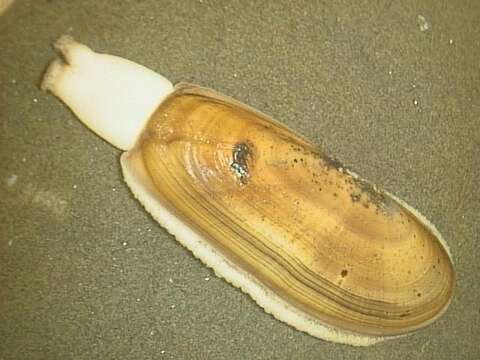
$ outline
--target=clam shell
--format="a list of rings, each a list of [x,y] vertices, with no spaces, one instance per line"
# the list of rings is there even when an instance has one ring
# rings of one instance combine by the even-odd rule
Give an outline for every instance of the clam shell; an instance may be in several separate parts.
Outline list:
[[[251,295],[267,312],[308,333],[331,340],[365,345],[381,338],[406,334],[431,323],[444,312],[451,300],[454,286],[454,270],[447,248],[437,231],[410,207],[355,175],[327,156],[317,147],[269,117],[233,100],[207,89],[187,84],[178,86],[160,105],[150,119],[134,148],[123,154],[121,161],[126,181],[149,212],[181,242],[221,276]]]
[[[173,86],[167,79],[140,65],[116,56],[96,53],[68,36],[63,36],[54,44],[61,57],[51,62],[40,85],[64,101],[86,126],[118,148],[127,151],[120,158],[125,179],[135,195],[158,222],[220,276],[250,295],[267,312],[298,329],[323,339],[357,345],[366,345],[412,332],[433,322],[445,311],[452,298],[455,280],[453,266],[447,245],[433,225],[407,204],[367,182],[324,154],[320,149],[271,118],[235,101],[210,90],[191,85]]]

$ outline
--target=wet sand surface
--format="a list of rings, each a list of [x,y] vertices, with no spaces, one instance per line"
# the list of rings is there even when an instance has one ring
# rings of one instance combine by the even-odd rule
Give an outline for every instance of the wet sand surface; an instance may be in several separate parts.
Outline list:
[[[0,359],[478,359],[480,355],[479,207],[480,146],[480,1],[357,1],[320,2],[162,1],[84,2],[18,0],[0,18]],[[407,201],[428,217],[442,231],[452,250],[458,277],[455,300],[443,318],[417,334],[366,348],[356,348],[326,342],[297,331],[266,314],[246,295],[226,283],[183,248],[144,211],[123,182],[119,162],[120,152],[87,130],[56,98],[39,90],[41,75],[54,54],[51,43],[64,32],[100,51],[119,55],[150,67],[175,83],[182,80],[208,86],[266,112],[317,143],[350,168]]]

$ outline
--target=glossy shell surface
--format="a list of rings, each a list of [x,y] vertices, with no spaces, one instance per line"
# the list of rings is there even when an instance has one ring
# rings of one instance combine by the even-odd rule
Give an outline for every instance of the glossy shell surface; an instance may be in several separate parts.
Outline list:
[[[143,203],[139,188],[148,192],[149,198],[196,235],[218,255],[253,281],[261,285],[266,297],[273,297],[309,318],[333,328],[367,337],[388,337],[408,333],[429,324],[442,314],[451,300],[454,286],[454,273],[450,256],[438,233],[410,208],[342,167],[339,163],[324,155],[320,149],[282,125],[255,110],[209,90],[191,85],[180,85],[156,110],[133,149],[121,156],[126,180]],[[269,312],[268,301],[241,286]],[[215,269],[215,262],[193,253]],[[166,222],[159,222],[179,238]]]

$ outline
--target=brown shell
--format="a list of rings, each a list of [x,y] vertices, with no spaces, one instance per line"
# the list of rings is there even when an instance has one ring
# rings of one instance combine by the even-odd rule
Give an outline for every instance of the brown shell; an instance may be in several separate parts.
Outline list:
[[[292,306],[329,326],[368,336],[391,336],[407,333],[432,322],[444,311],[451,300],[454,286],[454,271],[450,257],[436,232],[409,208],[367,182],[360,179],[323,154],[320,149],[267,116],[204,88],[184,85],[178,87],[155,111],[136,146],[127,154],[131,161],[140,161],[155,188],[157,201],[197,233],[226,258],[251,275],[271,291]]]

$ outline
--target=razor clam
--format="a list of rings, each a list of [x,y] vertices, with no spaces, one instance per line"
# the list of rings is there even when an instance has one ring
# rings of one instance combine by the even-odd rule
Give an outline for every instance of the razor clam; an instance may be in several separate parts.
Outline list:
[[[42,88],[50,91],[68,105],[84,124],[116,147],[126,151],[120,156],[124,179],[135,196],[162,226],[218,275],[251,296],[266,312],[300,330],[322,339],[355,345],[369,345],[385,339],[410,333],[432,323],[444,313],[452,299],[455,279],[452,261],[447,245],[433,225],[407,204],[355,175],[327,156],[317,147],[288,128],[256,110],[211,90],[188,84],[173,85],[166,79],[142,66],[116,56],[96,53],[65,35],[56,42],[55,47],[62,57],[51,62],[43,79]]]

